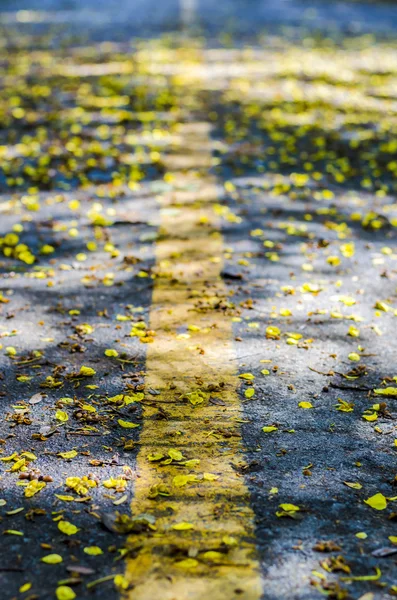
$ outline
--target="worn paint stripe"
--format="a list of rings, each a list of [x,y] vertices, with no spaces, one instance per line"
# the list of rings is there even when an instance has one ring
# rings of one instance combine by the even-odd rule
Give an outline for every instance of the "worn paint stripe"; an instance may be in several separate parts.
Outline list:
[[[184,143],[184,152],[170,158],[169,169],[174,171],[178,186],[173,193],[162,198],[160,235],[156,245],[156,273],[150,317],[150,329],[155,331],[154,341],[147,345],[146,388],[159,391],[157,396],[147,395],[137,463],[137,476],[131,509],[133,515],[150,514],[156,518],[156,531],[133,534],[129,537],[130,557],[127,561],[126,576],[131,586],[126,596],[132,600],[234,600],[257,600],[261,597],[262,587],[254,537],[254,517],[249,501],[249,493],[242,474],[244,459],[240,425],[242,414],[235,360],[228,291],[221,277],[224,245],[214,204],[220,196],[219,186],[209,172],[212,161],[210,126],[204,122],[181,125],[180,133]],[[162,453],[166,458],[171,449],[181,451],[186,460],[200,459],[196,466],[173,463],[166,465],[148,460],[148,455]],[[196,480],[179,487],[175,478],[182,475],[194,476]],[[172,527],[181,522],[192,523],[193,530],[177,531]],[[148,498],[158,490],[170,495]],[[188,331],[187,325],[199,327],[201,331]],[[218,478],[211,482],[208,473]]]

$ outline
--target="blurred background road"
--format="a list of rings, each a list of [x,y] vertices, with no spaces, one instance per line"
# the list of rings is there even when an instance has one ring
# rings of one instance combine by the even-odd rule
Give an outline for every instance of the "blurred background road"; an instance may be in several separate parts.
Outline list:
[[[174,31],[184,25],[193,25],[208,33],[214,34],[228,30],[250,37],[266,29],[277,28],[314,29],[352,33],[376,32],[391,33],[397,28],[397,9],[394,2],[352,2],[308,0],[224,0],[217,2],[210,0],[126,0],[122,2],[99,0],[87,0],[83,2],[76,0],[11,0],[0,2],[1,23],[18,23],[22,25],[50,23],[72,26],[74,32],[90,29],[90,35],[97,37],[120,39],[132,36],[142,36],[159,32]]]

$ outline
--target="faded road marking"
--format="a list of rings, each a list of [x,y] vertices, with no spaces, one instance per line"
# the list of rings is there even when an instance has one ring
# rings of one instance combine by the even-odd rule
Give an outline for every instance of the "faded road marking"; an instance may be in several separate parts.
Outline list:
[[[154,342],[147,345],[146,388],[160,391],[160,396],[147,395],[137,466],[138,474],[132,506],[133,515],[149,514],[156,518],[156,530],[130,535],[129,542],[132,558],[128,559],[126,576],[133,587],[127,596],[133,600],[234,600],[260,600],[262,588],[254,540],[254,516],[249,503],[249,492],[241,472],[244,461],[240,425],[242,410],[237,390],[239,386],[234,360],[232,324],[228,309],[229,295],[221,277],[224,247],[218,219],[213,209],[220,192],[208,170],[212,161],[210,129],[206,123],[193,123],[180,126],[186,152],[170,158],[169,170],[174,172],[179,188],[162,199],[160,235],[156,245],[156,270],[149,328],[155,331]],[[184,459],[163,465],[171,449],[181,451]],[[165,459],[150,462],[148,455],[163,454]],[[186,530],[172,529],[184,522]],[[183,465],[184,461],[196,459],[200,462]],[[189,476],[192,481],[186,482],[179,476]]]

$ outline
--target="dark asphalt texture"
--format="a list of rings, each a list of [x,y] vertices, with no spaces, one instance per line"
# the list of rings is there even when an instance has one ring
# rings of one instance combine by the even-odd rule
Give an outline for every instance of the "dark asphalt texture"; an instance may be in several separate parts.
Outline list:
[[[227,97],[222,74],[219,91],[208,85],[197,119],[214,120],[214,153],[220,164],[212,170],[221,183],[228,182],[223,202],[242,222],[223,221],[226,256],[224,276],[242,320],[235,323],[235,347],[239,372],[255,374],[255,396],[249,400],[242,396],[246,422],[243,426],[247,463],[245,474],[256,519],[256,538],[264,578],[265,600],[313,600],[322,596],[314,570],[328,579],[328,597],[370,600],[390,600],[397,595],[397,548],[387,538],[397,535],[397,500],[378,512],[363,502],[380,491],[387,498],[396,497],[396,399],[387,398],[376,422],[366,422],[361,415],[380,399],[369,392],[396,377],[397,242],[392,220],[397,218],[396,187],[388,171],[378,179],[391,186],[385,195],[360,187],[360,164],[356,180],[317,184],[310,192],[331,189],[334,195],[317,200],[294,185],[292,198],[282,187],[301,166],[271,167],[269,157],[258,173],[256,161],[240,160],[240,145],[251,139],[265,149],[280,142],[270,140],[254,112],[246,122],[243,103]],[[127,155],[144,143],[142,122],[125,120],[126,134],[137,135],[113,164],[91,169],[87,189],[79,189],[78,177],[67,178],[73,167],[62,157],[49,180],[28,178],[20,188],[9,190],[4,171],[0,177],[0,236],[6,236],[18,222],[25,225],[20,239],[36,253],[43,244],[52,244],[56,250],[31,267],[2,255],[0,290],[0,400],[4,411],[0,426],[0,458],[29,451],[38,457],[28,465],[53,480],[32,499],[25,498],[16,473],[7,472],[12,463],[0,461],[0,599],[53,600],[58,582],[69,579],[78,598],[115,599],[121,596],[110,580],[88,590],[86,583],[123,571],[127,537],[108,530],[100,519],[106,513],[127,512],[133,493],[135,459],[139,446],[139,429],[120,431],[113,417],[142,422],[143,414],[136,403],[119,410],[102,400],[127,388],[142,390],[145,368],[145,344],[130,335],[131,321],[117,320],[117,315],[148,318],[153,281],[150,277],[159,222],[156,194],[167,188],[160,165],[147,159],[139,191],[126,188],[113,199],[106,185]],[[176,3],[126,2],[121,11],[106,3],[39,2],[1,2],[3,88],[7,102],[20,81],[46,83],[38,54],[34,75],[24,72],[21,47],[43,48],[43,33],[61,24],[61,36],[85,33],[96,53],[78,54],[79,38],[60,50],[54,42],[53,56],[82,64],[124,59],[133,49],[124,45],[129,36],[171,31],[180,20],[180,7]],[[221,38],[222,24],[236,35],[236,47],[245,36],[260,35],[270,27],[293,27],[285,36],[300,39],[308,30],[333,32],[336,38],[368,32],[390,38],[397,30],[397,6],[393,3],[291,2],[203,2],[198,6],[198,21],[209,38]],[[62,146],[62,128],[72,132],[74,114],[67,114],[87,93],[72,82],[69,88],[53,75],[47,79],[53,96],[36,105],[37,111],[66,111],[62,119],[31,125],[8,122],[0,129],[0,146],[16,144],[42,124]],[[99,480],[127,475],[126,500],[118,507],[101,484],[90,490],[90,501],[67,503],[55,498],[54,493],[66,495],[65,476],[89,476]],[[379,146],[395,138],[397,91],[388,106],[391,125],[386,142],[377,128],[379,113],[357,109],[359,124],[340,125],[346,136],[353,135],[365,119]],[[324,260],[344,241],[330,221],[350,227],[346,242],[355,242],[355,255],[335,268]],[[329,574],[320,563],[342,555],[353,576],[373,575],[378,567],[383,573],[378,581],[336,582],[347,573],[335,570]],[[90,214],[97,202],[114,225],[97,229],[98,249],[88,252],[86,245],[96,235]],[[39,23],[18,22],[17,10],[53,11]],[[38,186],[40,211],[29,211],[21,199],[31,186]],[[111,131],[120,124],[101,116],[82,126],[88,138],[101,123]],[[231,140],[226,120],[233,113],[245,132],[244,140]],[[301,506],[298,518],[278,518],[275,514],[281,502]],[[56,526],[60,515],[81,529],[75,537],[61,534]],[[132,98],[126,110],[134,112],[134,82],[116,74],[123,92]],[[396,46],[378,70],[390,71],[397,86]],[[355,211],[383,221],[379,230],[350,217]],[[88,378],[67,377],[84,365],[95,368],[96,376]],[[53,552],[65,557],[60,565],[44,565],[39,558]],[[97,49],[96,40],[122,40],[121,47]],[[339,397],[355,406],[351,413],[335,410]],[[55,408],[68,412],[70,421],[61,426],[55,418]],[[80,75],[81,83],[103,86],[99,76]],[[281,328],[280,340],[265,338],[268,326]],[[303,335],[297,346],[286,343],[287,331]],[[116,348],[127,362],[103,356],[108,348]],[[105,553],[88,557],[83,548],[98,545]],[[76,450],[79,455],[69,461],[58,457],[56,453]],[[346,335],[351,324],[361,329],[359,339]],[[317,293],[300,289],[307,281],[318,284]],[[42,387],[52,375],[63,387]],[[83,399],[98,409],[90,414],[81,407]],[[29,405],[29,399],[39,392],[44,395],[38,404]],[[78,198],[81,207],[74,213],[67,203]],[[352,297],[356,304],[346,307],[339,297]],[[332,552],[320,552],[323,541],[331,542]],[[378,302],[387,302],[389,312],[374,309]],[[263,433],[264,425],[277,425],[277,432]],[[347,358],[353,351],[362,355],[358,363]],[[103,249],[105,243],[114,244],[119,254]],[[312,402],[313,409],[298,408],[300,402]],[[362,323],[346,319],[352,314],[363,317]],[[7,356],[8,346],[16,347],[17,356]],[[344,482],[361,483],[361,490],[346,486]],[[90,333],[78,326],[86,322],[94,328]],[[345,155],[343,145],[334,148],[338,157]],[[179,152],[177,148],[165,142],[166,152]],[[25,592],[18,591],[27,581],[33,586]],[[169,105],[159,128],[170,118]],[[345,318],[331,318],[331,312],[343,313]],[[23,531],[23,536],[6,534],[10,530]],[[291,316],[281,316],[280,309],[290,309]],[[306,74],[294,74],[304,85]],[[82,262],[75,258],[83,252],[88,258]],[[27,382],[17,381],[21,375],[32,378]],[[125,450],[126,437],[135,443]],[[61,401],[73,397],[73,406]]]

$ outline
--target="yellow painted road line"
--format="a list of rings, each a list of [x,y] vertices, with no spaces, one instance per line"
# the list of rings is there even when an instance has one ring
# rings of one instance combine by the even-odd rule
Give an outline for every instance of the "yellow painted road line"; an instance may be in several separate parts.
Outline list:
[[[236,374],[231,317],[228,309],[230,298],[221,277],[224,247],[218,219],[212,205],[219,196],[219,189],[207,170],[212,163],[210,128],[205,122],[182,125],[180,131],[186,148],[203,149],[174,157],[168,168],[183,171],[176,177],[181,187],[162,200],[160,235],[156,245],[156,269],[149,327],[155,331],[154,342],[147,345],[146,389],[158,390],[160,395],[146,395],[132,511],[133,516],[152,515],[156,518],[155,530],[129,536],[130,557],[127,561],[126,577],[132,588],[125,594],[132,600],[259,600],[262,593],[262,583],[255,549],[253,513],[249,503],[249,492],[241,472],[244,461],[240,424],[243,411],[238,394],[239,380]],[[198,167],[205,173],[198,177],[196,171]]]

